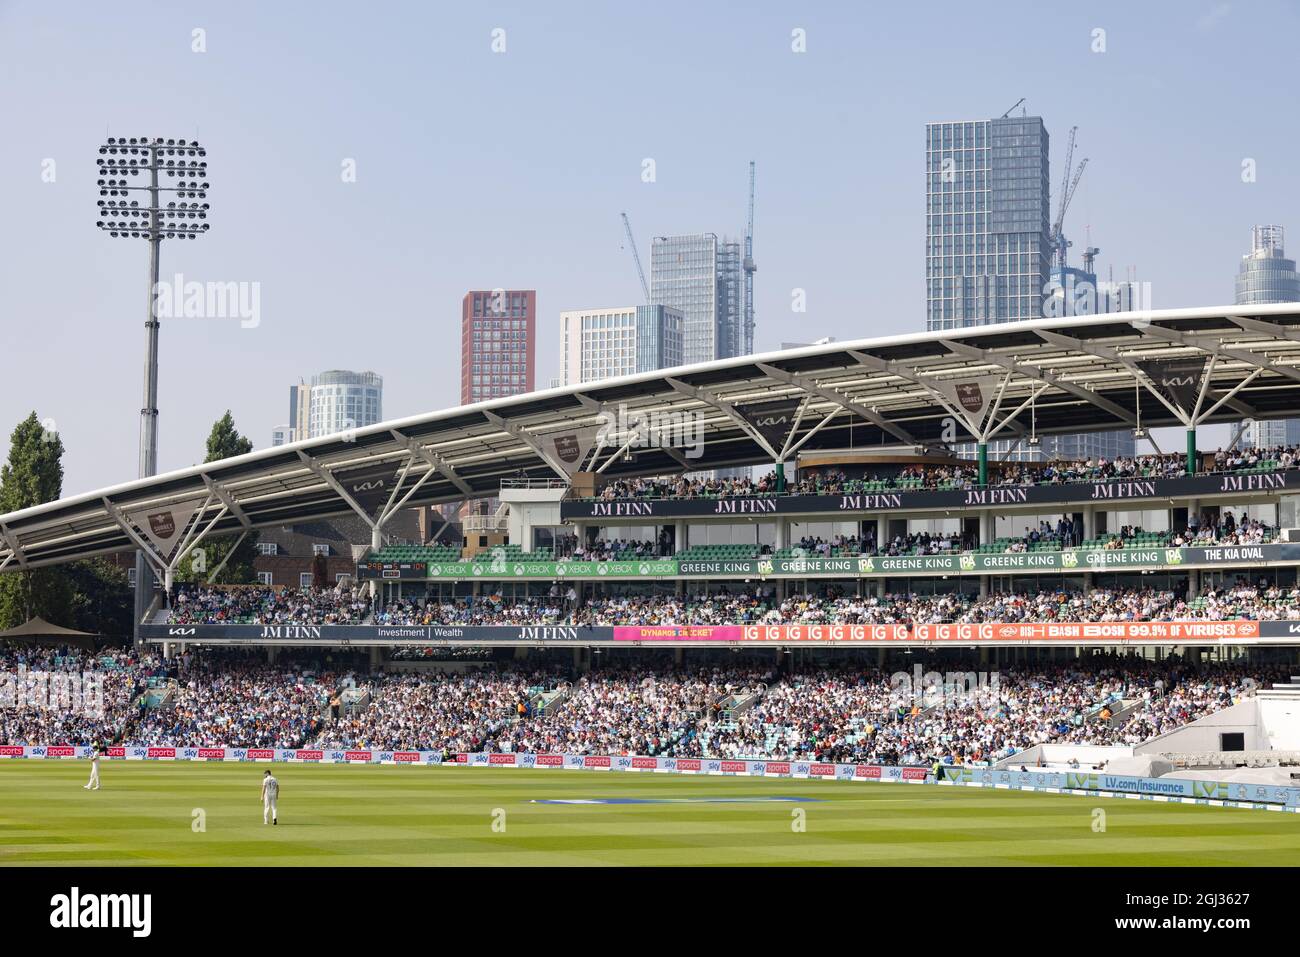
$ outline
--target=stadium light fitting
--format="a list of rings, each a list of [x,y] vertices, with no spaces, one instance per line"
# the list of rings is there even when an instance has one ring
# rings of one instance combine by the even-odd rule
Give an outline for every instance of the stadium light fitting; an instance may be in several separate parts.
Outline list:
[[[1135,426],[1132,430],[1132,435],[1135,440],[1140,440],[1147,437],[1147,431],[1142,427],[1141,420],[1141,392],[1139,384],[1135,375],[1134,389],[1135,387],[1135,403],[1136,415]]]
[[[159,320],[157,315],[160,251],[162,239],[192,240],[208,231],[208,174],[205,150],[197,141],[162,137],[108,137],[98,149],[99,191],[97,228],[114,238],[147,240],[150,251],[150,280],[146,326],[146,359],[143,403],[140,411],[139,478],[149,478],[157,473],[158,408],[157,401]],[[152,597],[152,571],[142,552],[136,554],[135,621],[140,621]]]

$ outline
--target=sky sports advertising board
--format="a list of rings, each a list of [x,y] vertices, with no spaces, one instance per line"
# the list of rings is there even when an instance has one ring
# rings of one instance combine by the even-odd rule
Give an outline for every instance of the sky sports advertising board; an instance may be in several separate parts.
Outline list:
[[[607,755],[517,752],[458,752],[447,755],[434,751],[386,751],[367,749],[311,749],[151,746],[126,744],[108,746],[103,753],[107,760],[147,761],[276,762],[307,764],[392,764],[396,765],[612,771],[752,776],[891,783],[935,783],[934,774],[925,767],[790,760],[661,757],[623,754]],[[955,766],[944,768],[944,781],[954,785],[1040,790],[1100,796],[1110,794],[1205,804],[1244,804],[1262,809],[1300,811],[1300,787],[1242,782],[1221,782],[1170,777],[1152,778],[1087,771],[1018,770]],[[90,756],[90,747],[67,745],[0,746],[0,759],[55,760],[84,760]]]

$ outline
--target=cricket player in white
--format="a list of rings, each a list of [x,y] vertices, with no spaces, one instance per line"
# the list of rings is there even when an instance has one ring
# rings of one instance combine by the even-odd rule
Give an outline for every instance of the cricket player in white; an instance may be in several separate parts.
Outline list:
[[[261,792],[264,809],[264,824],[268,823],[268,814],[270,818],[270,823],[274,825],[278,824],[277,813],[277,802],[279,785],[277,779],[272,776],[271,771],[267,770],[263,778]]]
[[[83,789],[100,789],[99,765],[100,753],[98,746],[93,746],[90,757],[91,763],[91,770],[90,779]]]

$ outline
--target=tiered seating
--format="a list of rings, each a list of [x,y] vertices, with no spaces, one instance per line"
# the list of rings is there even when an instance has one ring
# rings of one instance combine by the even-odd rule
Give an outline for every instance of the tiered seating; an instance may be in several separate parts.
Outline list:
[[[524,562],[550,562],[555,560],[553,549],[547,548],[534,551],[526,551],[519,545],[506,544],[501,546],[494,546],[476,555],[471,561],[478,563],[491,563],[499,559],[509,563]]]
[[[675,557],[682,561],[733,561],[754,559],[758,557],[758,545],[748,545],[718,544],[692,546],[677,553]]]
[[[857,546],[832,546],[826,555],[819,551],[811,549],[801,549],[797,547],[780,548],[772,553],[772,557],[776,559],[791,559],[799,557],[807,558],[816,557],[856,557],[862,553]]]
[[[1167,541],[1168,533],[1157,533],[1138,530],[1133,536],[1122,541],[1122,548],[1145,548],[1162,547]],[[1117,535],[1104,535],[1097,538],[1085,540],[1080,547],[1086,550],[1104,550],[1112,540],[1117,539]]]
[[[458,546],[448,545],[389,545],[370,553],[367,560],[388,563],[416,562],[447,563],[460,561],[462,551]]]

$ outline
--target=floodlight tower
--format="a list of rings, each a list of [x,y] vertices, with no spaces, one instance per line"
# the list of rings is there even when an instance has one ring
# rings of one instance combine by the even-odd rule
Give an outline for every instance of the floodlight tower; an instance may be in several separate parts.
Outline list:
[[[99,149],[99,219],[96,226],[114,238],[143,239],[149,243],[149,284],[147,304],[145,373],[143,403],[140,414],[139,477],[146,478],[157,473],[158,314],[157,310],[160,252],[162,239],[193,239],[208,230],[207,175],[206,151],[196,141],[181,139],[109,137]],[[137,552],[135,605],[137,626],[149,604],[152,577],[150,568],[142,552]],[[160,185],[160,174],[168,178],[168,185]],[[147,174],[147,186],[137,182]]]

